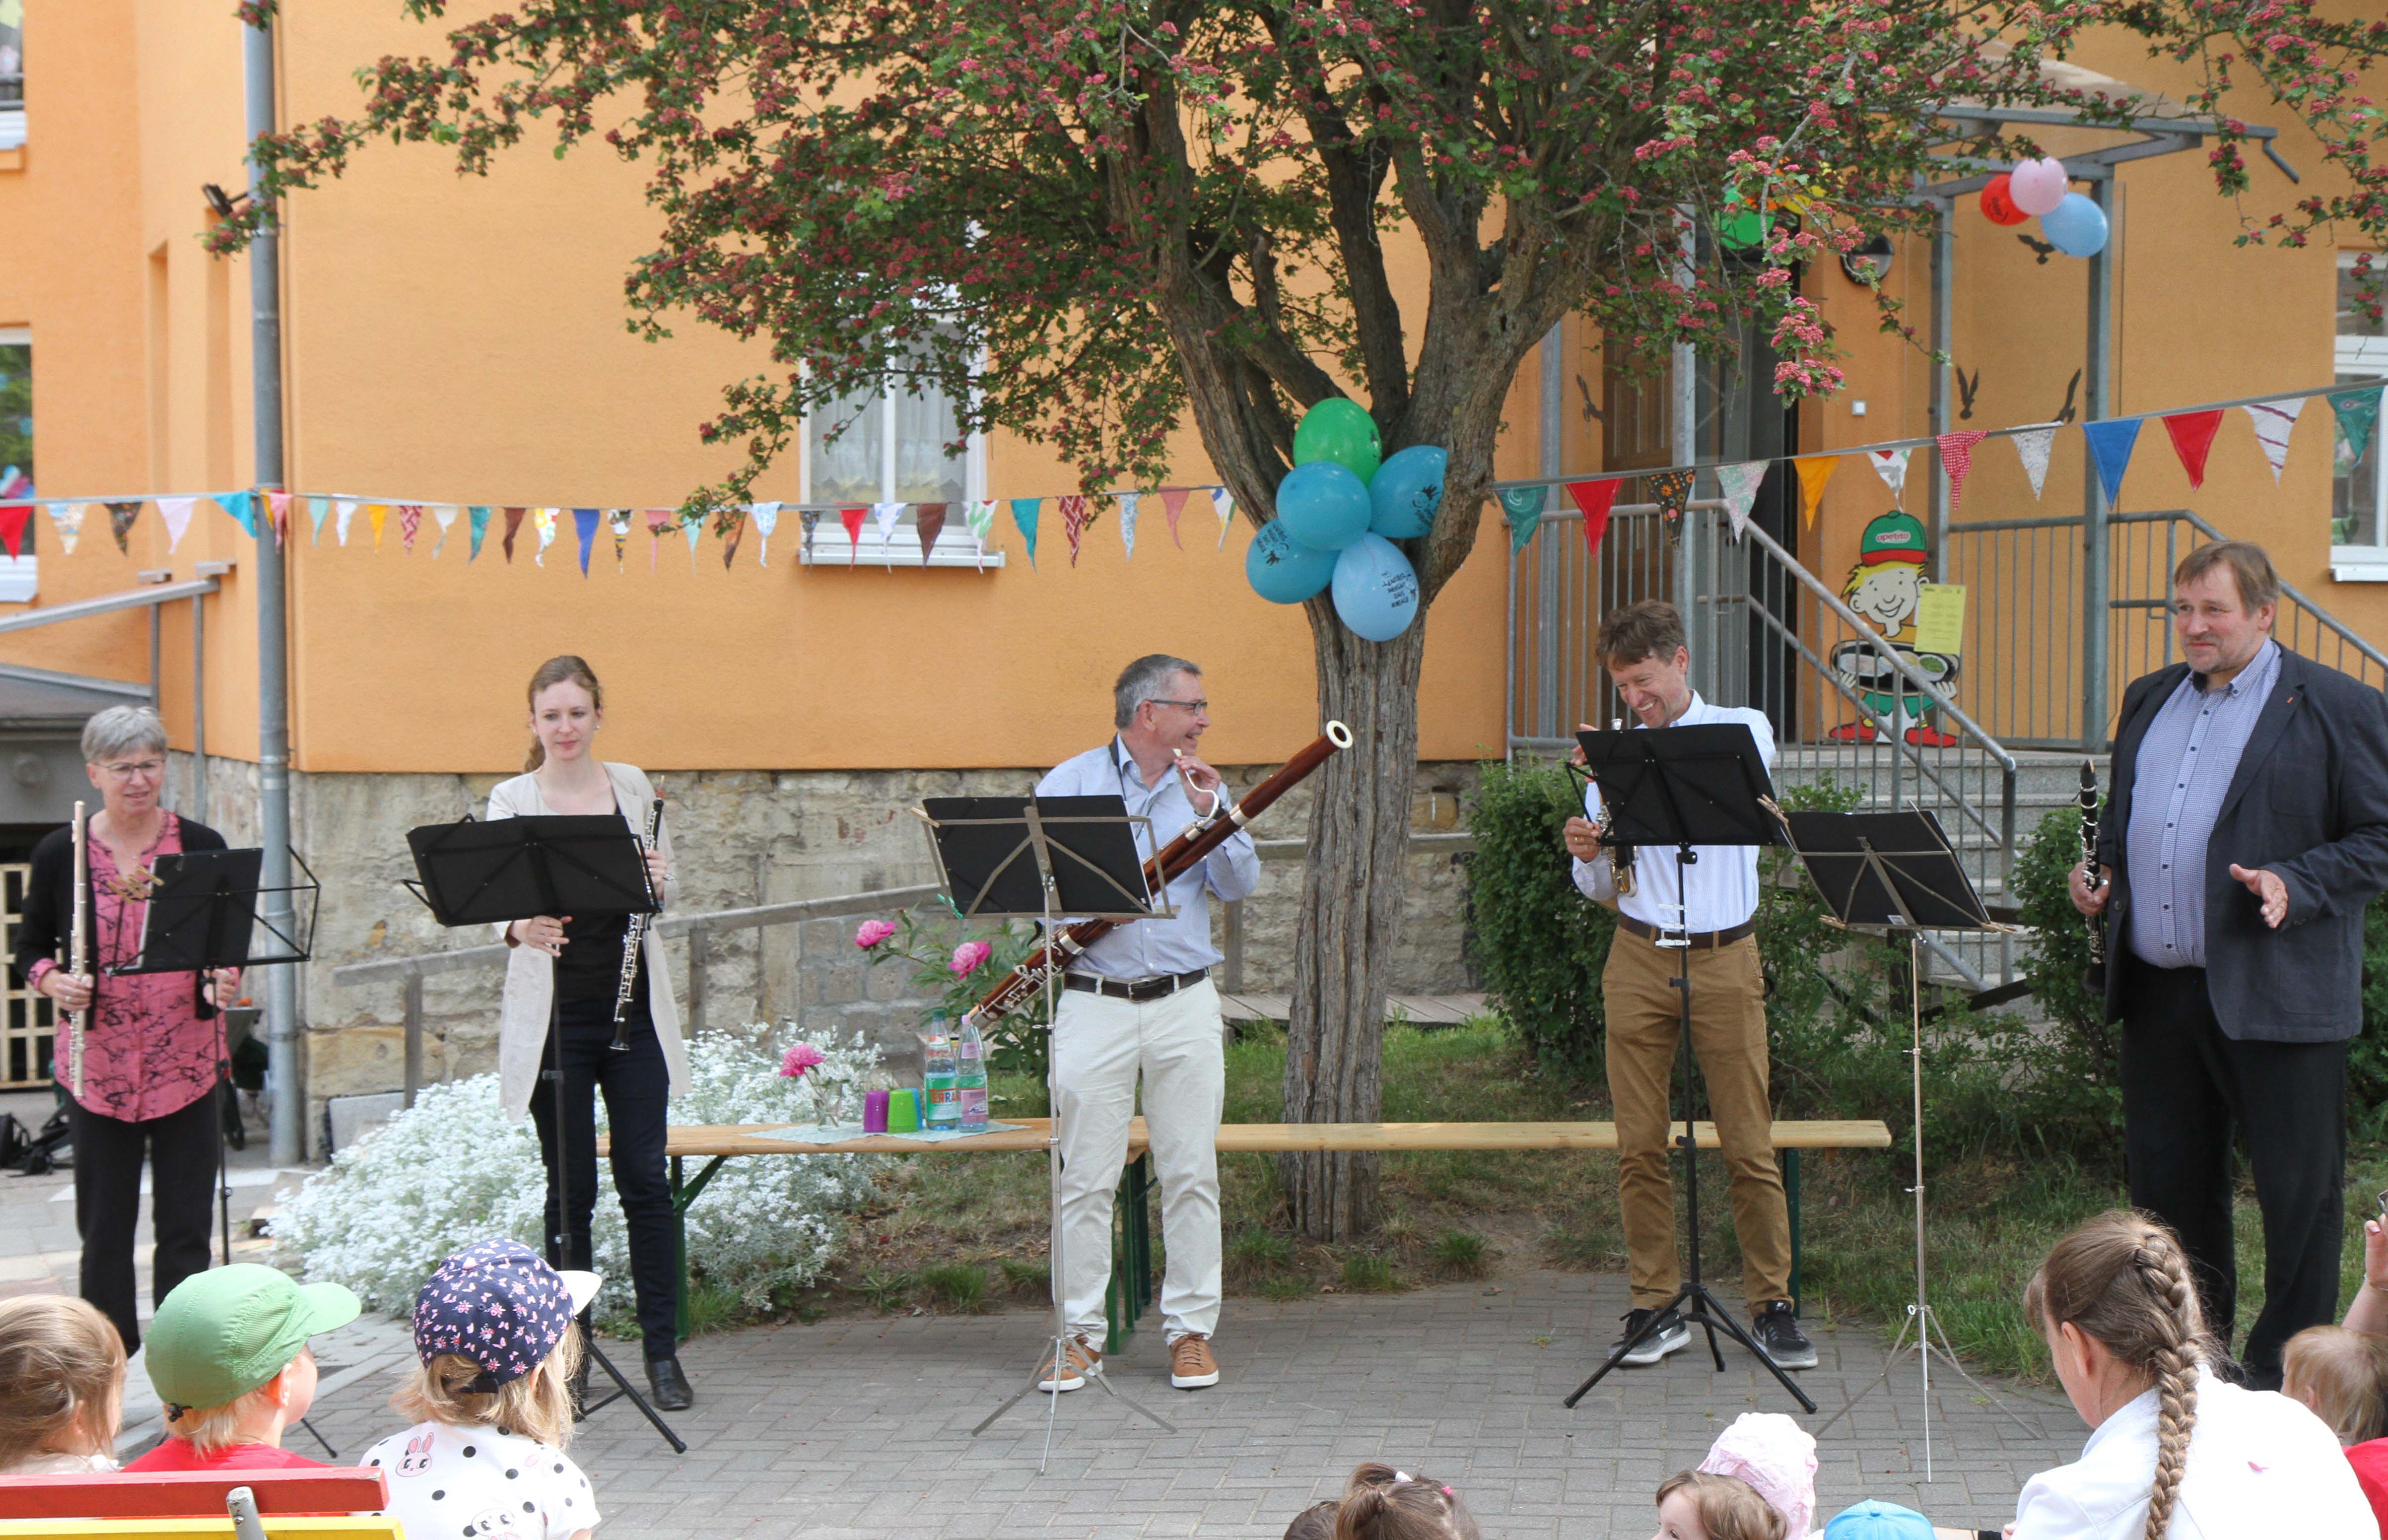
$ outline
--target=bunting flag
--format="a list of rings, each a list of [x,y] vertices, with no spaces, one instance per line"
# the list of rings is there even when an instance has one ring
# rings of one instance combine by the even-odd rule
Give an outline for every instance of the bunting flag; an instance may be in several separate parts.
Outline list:
[[[349,540],[352,520],[361,504],[357,500],[342,499],[337,502],[336,536],[337,545],[344,548]]]
[[[703,532],[703,517],[678,512],[677,517],[687,545],[692,572],[696,570],[696,554]]]
[[[387,505],[377,503],[369,503],[365,511],[374,538],[374,549],[378,553],[387,517],[389,511]]]
[[[1117,494],[1120,515],[1120,527],[1125,560],[1132,560],[1135,544],[1137,518],[1139,511],[1140,494],[1134,490]]]
[[[1695,472],[1688,469],[1671,469],[1648,474],[1645,479],[1659,510],[1665,526],[1671,534],[1680,537],[1680,528],[1694,485]]]
[[[155,499],[160,518],[170,538],[169,554],[172,554],[186,533],[195,511],[197,499],[192,497],[161,497]]]
[[[1508,489],[1499,493],[1499,500],[1508,518],[1513,555],[1523,549],[1535,534],[1548,499],[1546,489],[1540,487]]]
[[[1070,564],[1073,568],[1077,563],[1084,530],[1094,522],[1095,516],[1089,506],[1089,501],[1085,495],[1070,494],[1057,499],[1057,507],[1062,518],[1066,540],[1070,552]]]
[[[210,499],[238,524],[253,539],[257,533],[252,492],[244,490],[231,493],[211,495]]]
[[[537,539],[534,558],[535,564],[543,566],[544,552],[557,537],[560,509],[553,506],[540,506],[532,508],[530,516]]]
[[[1183,488],[1162,490],[1160,494],[1174,546],[1183,549],[1179,535],[1179,520],[1190,490]]]
[[[405,503],[399,506],[400,524],[403,554],[410,556],[420,528],[424,513],[423,505],[415,503]]]
[[[106,506],[109,518],[111,534],[121,554],[129,554],[129,534],[139,515],[142,505],[139,500],[107,502]]]
[[[750,514],[745,504],[731,504],[722,515],[726,520],[726,528],[723,534],[724,548],[723,564],[725,571],[729,570],[741,542]]]
[[[813,552],[815,535],[821,515],[818,510],[799,510],[803,558],[809,560]]]
[[[965,518],[977,546],[978,569],[984,571],[986,543],[998,507],[994,500],[981,500],[966,503]]]
[[[1042,498],[1014,498],[1010,501],[1010,514],[1023,540],[1028,559],[1035,569],[1038,521]]]
[[[849,567],[854,566],[858,549],[861,531],[869,512],[865,507],[844,507],[840,511],[840,520],[849,539]]]
[[[1210,496],[1221,523],[1221,530],[1217,549],[1224,549],[1235,508],[1235,501],[1230,491],[1224,486],[1210,488]]]
[[[2247,405],[2243,408],[2251,419],[2255,434],[2278,485],[2284,468],[2291,437],[2302,409],[2310,398],[2292,397]]]
[[[54,502],[47,504],[48,513],[60,543],[62,554],[71,555],[74,551],[86,511],[83,505]]]
[[[1732,538],[1737,542],[1747,527],[1751,506],[1772,463],[1761,460],[1717,466],[1715,473],[1726,509]]]
[[[2209,452],[2224,415],[2223,409],[2169,414],[2161,418],[2193,489],[2202,489]]]
[[[650,562],[651,573],[655,569],[661,532],[671,523],[673,510],[658,508],[645,509],[645,520],[650,535]]]
[[[270,520],[274,529],[277,551],[286,545],[292,493],[278,490],[267,493]]]
[[[1903,507],[1903,487],[1912,449],[1901,448],[1867,451],[1867,457],[1891,492],[1895,507]]]
[[[1959,430],[1940,435],[1935,439],[1940,464],[1950,481],[1950,507],[1952,514],[1961,501],[1965,481],[1970,473],[1974,450],[1988,435],[1983,430]]]
[[[2382,388],[2375,384],[2358,389],[2332,393],[2327,398],[2334,413],[2339,440],[2345,450],[2345,463],[2351,465],[2361,461],[2367,453],[2377,423]]]
[[[330,513],[332,500],[323,496],[311,496],[308,500],[308,509],[312,529],[311,543],[319,546],[322,528]]]
[[[457,505],[446,503],[428,504],[438,531],[431,558],[436,561],[443,550],[459,511]]]
[[[762,502],[750,504],[750,515],[758,535],[758,566],[768,566],[768,541],[775,529],[781,503],[778,502]]]
[[[2053,442],[2059,425],[2042,424],[2022,429],[2010,436],[2027,476],[2036,501],[2040,498],[2048,470]]]
[[[931,554],[946,522],[949,505],[944,503],[925,503],[918,505],[916,515],[916,531],[921,554],[921,565],[925,567],[929,565]]]
[[[627,547],[631,530],[631,508],[617,506],[606,509],[605,519],[611,538],[618,576],[626,572]]]
[[[4,547],[11,559],[21,557],[24,532],[34,508],[29,503],[0,507],[0,547]]]
[[[491,505],[471,505],[467,511],[469,533],[468,564],[476,559],[482,548],[487,529],[493,512]]]
[[[883,564],[892,572],[892,552],[894,536],[907,503],[896,501],[877,503],[870,505],[871,515],[878,528],[883,547]]]
[[[601,513],[597,507],[576,507],[571,508],[577,538],[578,566],[584,579],[588,576],[595,534],[600,522]]]
[[[2143,418],[2134,416],[2109,420],[2086,422],[2082,426],[2108,505],[2115,506]]]
[[[515,542],[519,528],[527,512],[524,506],[503,506],[504,531],[502,543],[503,553],[508,563],[514,559]]]
[[[1825,489],[1841,461],[1835,454],[1820,454],[1799,457],[1794,463],[1800,490],[1802,527],[1811,528],[1817,516]]]
[[[1588,554],[1596,558],[1609,521],[1612,506],[1623,481],[1616,477],[1569,484],[1567,489],[1568,494],[1582,515],[1584,534]]]

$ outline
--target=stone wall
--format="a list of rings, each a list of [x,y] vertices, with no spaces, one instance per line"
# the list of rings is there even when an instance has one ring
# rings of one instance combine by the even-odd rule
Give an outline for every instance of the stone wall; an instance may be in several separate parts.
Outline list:
[[[494,934],[445,932],[400,883],[413,873],[404,837],[409,828],[479,813],[500,775],[298,774],[292,789],[295,842],[324,889],[301,997],[310,1149],[320,1143],[321,1106],[328,1096],[395,1089],[403,1080],[403,992],[397,983],[343,988],[331,971],[346,963],[488,944]],[[893,888],[934,880],[925,831],[909,810],[925,795],[1022,794],[1035,782],[1035,770],[711,772],[661,775],[679,883],[673,909],[682,914]],[[850,942],[857,918],[713,934],[705,980],[709,1031],[792,1017],[809,1034],[864,1032],[892,1053],[907,1053],[922,1004],[901,965],[867,968]],[[1411,859],[1404,948],[1391,986],[1398,992],[1441,993],[1465,989],[1460,876],[1454,856],[1444,852]],[[501,967],[434,974],[424,981],[425,1076],[431,1081],[494,1067]],[[1273,859],[1244,914],[1243,986],[1255,992],[1289,988],[1302,863]],[[255,765],[210,757],[206,820],[236,845],[257,841]],[[1413,823],[1422,833],[1455,832],[1475,765],[1421,765]],[[1305,834],[1311,787],[1292,792],[1255,825],[1261,839],[1298,839]],[[177,753],[171,772],[174,806],[192,807],[191,758]],[[688,944],[670,944],[675,991],[687,999]],[[1228,768],[1232,783],[1248,788],[1274,767]],[[1224,935],[1223,906],[1213,906],[1214,936]]]

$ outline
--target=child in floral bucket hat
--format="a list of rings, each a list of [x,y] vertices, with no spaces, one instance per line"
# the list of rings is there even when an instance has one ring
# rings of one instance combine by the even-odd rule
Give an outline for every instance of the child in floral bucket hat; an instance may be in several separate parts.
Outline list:
[[[594,1273],[557,1270],[518,1241],[487,1240],[450,1255],[417,1293],[413,1328],[420,1364],[391,1403],[416,1424],[373,1445],[361,1463],[385,1471],[391,1497],[387,1510],[413,1535],[473,1535],[477,1540],[578,1540],[600,1521],[591,1485],[579,1468],[563,1454],[574,1424],[568,1381],[581,1353],[573,1320],[592,1300],[602,1280]]]

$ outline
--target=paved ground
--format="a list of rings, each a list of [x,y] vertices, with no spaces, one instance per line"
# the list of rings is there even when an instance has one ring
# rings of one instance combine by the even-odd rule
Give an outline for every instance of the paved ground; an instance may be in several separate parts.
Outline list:
[[[737,1331],[691,1342],[684,1356],[700,1405],[672,1419],[691,1450],[675,1457],[626,1403],[583,1426],[574,1450],[599,1486],[608,1540],[700,1534],[773,1540],[985,1540],[1181,1536],[1275,1540],[1292,1513],[1336,1490],[1354,1462],[1380,1457],[1454,1484],[1495,1540],[1640,1540],[1651,1531],[1651,1495],[1662,1476],[1697,1461],[1717,1432],[1743,1410],[1795,1410],[1769,1379],[1730,1346],[1722,1375],[1696,1350],[1606,1381],[1570,1412],[1559,1402],[1589,1372],[1625,1304],[1621,1279],[1544,1273],[1492,1284],[1454,1284],[1395,1296],[1331,1296],[1282,1305],[1231,1299],[1219,1344],[1227,1377],[1218,1389],[1191,1394],[1168,1390],[1155,1321],[1114,1364],[1114,1383],[1176,1424],[1162,1432],[1090,1389],[1060,1399],[1046,1473],[1047,1397],[1034,1396],[976,1440],[969,1430],[1012,1392],[1036,1356],[1043,1315],[855,1319]],[[2028,1474],[2077,1455],[2084,1431],[2060,1396],[1999,1387],[2026,1432],[1935,1366],[1931,1483],[1924,1482],[1922,1398],[1912,1359],[1888,1395],[1878,1390],[1822,1440],[1821,1513],[1874,1495],[1916,1506],[1943,1525],[1998,1528]],[[311,1421],[349,1459],[395,1424],[385,1400],[408,1343],[398,1323],[368,1320],[317,1344],[325,1384]],[[0,1177],[0,1292],[72,1286],[76,1254],[68,1177]],[[1881,1371],[1885,1344],[1869,1329],[1816,1330],[1823,1365],[1798,1377],[1827,1415]],[[154,1437],[154,1401],[137,1368],[128,1394],[128,1446]],[[271,1191],[261,1183],[235,1188],[235,1223]]]

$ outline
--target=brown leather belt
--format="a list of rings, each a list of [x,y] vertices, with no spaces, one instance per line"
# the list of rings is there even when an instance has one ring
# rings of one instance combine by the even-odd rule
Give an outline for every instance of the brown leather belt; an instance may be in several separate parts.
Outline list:
[[[1620,914],[1616,922],[1620,928],[1656,944],[1683,945],[1695,949],[1714,949],[1729,946],[1754,933],[1754,919],[1721,931],[1699,933],[1678,933],[1649,925],[1630,916]]]
[[[1175,975],[1162,975],[1133,981],[1122,981],[1078,972],[1064,974],[1063,985],[1067,990],[1099,994],[1106,997],[1141,1003],[1163,998],[1205,980],[1208,976],[1207,970],[1196,970]]]

